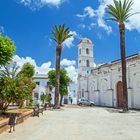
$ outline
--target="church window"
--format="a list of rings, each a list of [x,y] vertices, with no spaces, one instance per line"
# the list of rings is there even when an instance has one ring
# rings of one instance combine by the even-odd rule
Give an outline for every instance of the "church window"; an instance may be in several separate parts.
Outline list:
[[[90,65],[89,64],[89,60],[86,60],[86,66],[89,67]]]
[[[86,48],[86,54],[89,54],[89,50],[90,49]]]
[[[82,99],[84,96],[84,89],[82,89]]]
[[[81,48],[79,51],[79,56],[81,53]]]

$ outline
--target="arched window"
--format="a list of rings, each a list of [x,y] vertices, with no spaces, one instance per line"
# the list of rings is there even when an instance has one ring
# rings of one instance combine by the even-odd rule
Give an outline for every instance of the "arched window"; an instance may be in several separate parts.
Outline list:
[[[81,49],[79,49],[79,56],[81,53]]]
[[[86,54],[89,54],[89,50],[90,49],[86,48]]]
[[[84,96],[84,89],[82,89],[82,99]]]
[[[86,66],[89,67],[90,65],[89,64],[89,60],[86,60]]]
[[[79,65],[81,62],[81,60],[79,60]]]

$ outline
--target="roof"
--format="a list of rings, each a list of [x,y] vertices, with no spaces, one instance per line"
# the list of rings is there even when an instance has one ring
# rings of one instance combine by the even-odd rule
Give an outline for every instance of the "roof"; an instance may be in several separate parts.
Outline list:
[[[120,63],[121,59],[119,59],[106,63],[102,64],[94,68],[94,69],[98,69],[102,67],[108,67],[109,65],[113,65],[117,63]],[[126,57],[126,61],[131,61],[129,60],[137,59],[140,54],[140,53],[137,53]]]
[[[48,79],[48,76],[45,74],[40,74],[36,73],[33,77],[33,79]]]
[[[82,40],[78,43],[81,44],[81,43],[84,44],[92,44],[92,41],[91,40],[87,38],[85,38],[81,39]]]

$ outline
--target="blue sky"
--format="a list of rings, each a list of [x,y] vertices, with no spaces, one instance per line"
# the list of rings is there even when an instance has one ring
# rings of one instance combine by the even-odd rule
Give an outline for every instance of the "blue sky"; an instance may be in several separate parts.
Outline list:
[[[95,64],[103,63],[117,59],[120,57],[118,24],[114,23],[105,21],[106,16],[105,12],[106,8],[106,4],[110,4],[111,0],[0,0],[0,30],[6,35],[13,39],[17,48],[15,54],[22,58],[31,57],[37,64],[39,66],[50,61],[51,63],[51,67],[55,67],[55,48],[56,44],[51,40],[52,35],[51,32],[53,24],[58,25],[62,23],[66,24],[74,34],[74,38],[73,38],[65,43],[62,54],[62,59],[73,60],[77,61],[77,45],[81,37],[87,37],[92,40],[95,46],[94,49]],[[140,44],[139,46],[140,38],[140,24],[138,20],[140,17],[140,15],[137,15],[129,20],[126,25],[127,28],[126,33],[126,48],[127,56],[136,53],[140,51]],[[134,6],[133,11],[140,9],[140,4],[139,0],[134,0]]]

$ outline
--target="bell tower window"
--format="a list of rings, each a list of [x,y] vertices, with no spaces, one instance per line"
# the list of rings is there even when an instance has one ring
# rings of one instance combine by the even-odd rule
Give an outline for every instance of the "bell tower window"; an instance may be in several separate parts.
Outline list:
[[[86,48],[86,54],[89,54],[89,50],[90,49]]]
[[[81,49],[79,49],[79,55],[81,55]]]
[[[89,67],[90,65],[89,64],[89,60],[86,60],[86,66]]]

